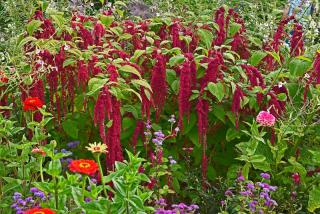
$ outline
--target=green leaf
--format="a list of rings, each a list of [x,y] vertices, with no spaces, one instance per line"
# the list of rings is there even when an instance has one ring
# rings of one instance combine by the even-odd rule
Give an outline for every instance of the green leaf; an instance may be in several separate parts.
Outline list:
[[[62,170],[61,165],[61,161],[58,159],[54,160],[53,160],[49,163],[49,167],[48,170],[46,170],[47,173],[52,176],[56,176],[60,175],[60,174]]]
[[[200,41],[203,42],[206,48],[209,49],[211,48],[212,41],[213,39],[213,35],[209,30],[203,29],[198,29],[198,33],[200,37]]]
[[[67,120],[62,123],[62,126],[67,135],[73,138],[73,139],[77,139],[78,137],[78,132],[79,130],[77,126],[77,122],[71,120]]]
[[[42,25],[42,21],[38,20],[34,20],[36,19],[33,20],[27,24],[26,28],[29,35],[32,36],[34,32],[38,30],[38,28]]]
[[[282,64],[279,53],[272,51],[274,52],[271,52],[267,51],[267,53],[273,57],[278,63],[280,66]]]
[[[130,61],[134,62],[138,60],[138,58],[144,54],[145,52],[145,50],[135,50],[134,55],[132,56]]]
[[[137,79],[134,79],[130,81],[134,84],[137,84],[141,86],[144,86],[142,87],[149,89],[152,93],[152,88],[151,87],[146,80],[142,79],[138,80]]]
[[[114,17],[113,16],[109,16],[101,15],[100,17],[100,21],[104,24],[106,28],[109,28],[112,23],[114,19]]]
[[[267,53],[263,51],[254,51],[248,61],[251,65],[255,66],[259,65],[259,64],[263,58],[267,56]]]
[[[229,142],[237,138],[238,139],[240,138],[241,134],[241,132],[234,128],[230,128],[227,130],[226,137],[227,142]]]
[[[308,209],[307,207],[308,211],[309,211],[313,213],[316,209],[320,208],[320,187],[314,187],[314,189],[309,192],[309,194]]]
[[[241,24],[236,23],[232,23],[230,26],[230,28],[228,34],[229,37],[233,37],[240,29],[241,28]]]
[[[290,62],[289,67],[289,71],[291,75],[299,77],[304,75],[308,70],[312,64],[312,62],[306,61],[304,60],[294,59]]]
[[[209,83],[207,87],[210,93],[215,96],[218,100],[220,103],[224,97],[225,92],[224,91],[224,87],[222,83],[220,82],[216,83],[210,82]]]
[[[169,59],[169,64],[172,68],[173,67],[177,65],[182,63],[183,61],[184,63],[185,58],[184,56],[179,54],[179,55],[174,56]]]
[[[91,78],[88,83],[88,88],[89,92],[87,94],[88,96],[92,96],[93,95],[97,92],[101,90],[100,89],[108,82],[108,79],[106,78],[103,79],[94,77],[95,78]]]
[[[118,69],[121,71],[131,73],[135,75],[140,79],[142,78],[141,75],[137,69],[132,66],[128,65],[123,65],[125,66],[122,66]]]

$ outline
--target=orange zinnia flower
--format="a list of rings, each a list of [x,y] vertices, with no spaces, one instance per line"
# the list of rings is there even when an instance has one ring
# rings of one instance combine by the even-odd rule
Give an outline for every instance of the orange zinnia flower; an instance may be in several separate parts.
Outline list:
[[[54,214],[56,213],[52,210],[48,208],[33,208],[28,210],[24,213],[27,214]]]
[[[82,173],[80,174],[93,175],[98,169],[98,165],[95,161],[91,160],[87,160],[82,159],[78,160],[74,160],[70,163],[69,168],[70,171],[75,172]]]
[[[29,97],[22,103],[24,104],[23,109],[25,111],[35,111],[39,109],[37,108],[41,108],[43,106],[43,102],[37,97]]]

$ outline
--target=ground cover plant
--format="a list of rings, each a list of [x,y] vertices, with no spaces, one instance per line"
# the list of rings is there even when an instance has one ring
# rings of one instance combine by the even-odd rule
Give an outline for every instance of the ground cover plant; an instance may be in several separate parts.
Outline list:
[[[183,16],[164,13],[168,8],[159,5],[156,11],[164,15],[133,17],[132,11],[135,6],[120,2],[106,5],[104,1],[97,1],[92,5],[84,5],[84,10],[65,11],[44,2],[34,4],[21,34],[13,38],[11,46],[0,73],[0,160],[0,209],[2,213],[214,213],[298,213],[319,212],[320,204],[319,163],[320,125],[319,121],[320,99],[320,45],[315,42],[318,35],[303,26],[296,16],[262,16],[253,21],[243,5],[221,5],[209,9],[201,16],[197,10]],[[253,31],[265,20],[269,26],[276,22],[275,29],[264,29],[271,37]],[[149,7],[147,3],[141,3],[138,7]],[[186,9],[182,7],[176,7],[177,12]]]

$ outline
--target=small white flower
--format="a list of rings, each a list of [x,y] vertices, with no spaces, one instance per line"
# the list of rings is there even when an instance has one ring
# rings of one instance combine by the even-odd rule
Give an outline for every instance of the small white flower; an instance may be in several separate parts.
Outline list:
[[[64,47],[65,52],[66,51],[70,49],[70,46],[66,44]]]
[[[41,52],[40,49],[36,49],[35,53],[38,54]]]
[[[175,130],[176,134],[177,133],[180,131],[179,127],[176,127]]]
[[[90,3],[90,6],[93,7],[94,5],[94,3]]]
[[[307,72],[304,76],[305,79],[309,79],[310,77],[310,76]]]

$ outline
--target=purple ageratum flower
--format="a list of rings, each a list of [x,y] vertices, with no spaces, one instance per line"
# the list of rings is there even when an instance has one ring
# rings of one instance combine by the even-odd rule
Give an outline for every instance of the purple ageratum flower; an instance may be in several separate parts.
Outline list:
[[[261,173],[260,176],[265,179],[268,180],[270,179],[270,174],[266,173]]]
[[[266,200],[270,200],[270,196],[269,196],[268,192],[261,192],[260,194],[260,198],[262,198]]]
[[[67,142],[67,147],[73,149],[77,147],[80,143],[80,141],[73,141],[68,143]]]
[[[92,201],[91,198],[87,197],[83,200],[87,203],[90,202]]]
[[[148,122],[147,120],[146,125],[146,129],[150,130],[152,127],[149,120]]]
[[[15,209],[20,206],[16,203],[13,203],[11,206],[11,208]]]
[[[177,163],[177,161],[173,159],[170,159],[170,164],[172,165]]]
[[[256,209],[257,204],[258,206],[258,201],[254,200],[253,201],[249,203],[249,207],[252,212],[254,212]]]
[[[30,192],[33,193],[39,192],[41,190],[37,189],[39,188],[34,187],[30,188]]]
[[[147,136],[151,136],[151,132],[144,132],[144,135]]]
[[[157,138],[154,138],[153,140],[152,138],[152,142],[158,146],[162,146],[162,141]]]
[[[95,184],[99,183],[98,182],[97,179],[93,178],[91,178],[90,181]]]
[[[238,183],[239,182],[245,181],[245,180],[244,176],[240,175],[237,179]]]
[[[158,138],[164,138],[165,136],[162,132],[161,130],[154,132],[154,135]]]
[[[13,200],[16,201],[20,199],[22,195],[21,193],[17,192],[15,192],[13,196]]]
[[[275,201],[276,200],[271,199],[267,200],[264,204],[264,205],[269,207],[278,206],[277,202]]]
[[[199,208],[199,206],[195,204],[192,204],[188,207],[190,207],[194,210],[198,210]]]
[[[23,206],[27,206],[25,205],[27,204],[25,200],[21,199],[18,199],[17,203]]]
[[[255,188],[255,187],[253,183],[249,183],[248,182],[247,187],[249,190],[254,190]]]
[[[278,187],[276,186],[269,186],[269,190],[274,192],[275,191],[276,191]]]
[[[161,198],[155,202],[157,205],[165,207],[163,206],[167,206],[166,201],[164,198]]]
[[[252,195],[252,192],[248,190],[246,191],[240,191],[240,194],[244,196],[248,196]]]
[[[226,195],[224,196],[232,196],[233,194],[233,192],[229,189],[227,190],[226,190],[224,194]]]

